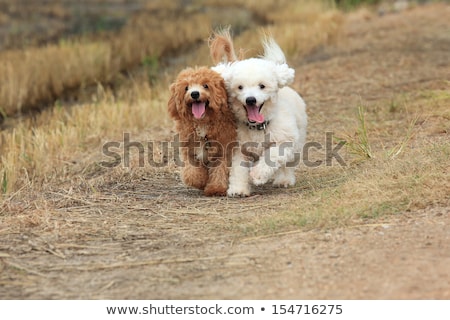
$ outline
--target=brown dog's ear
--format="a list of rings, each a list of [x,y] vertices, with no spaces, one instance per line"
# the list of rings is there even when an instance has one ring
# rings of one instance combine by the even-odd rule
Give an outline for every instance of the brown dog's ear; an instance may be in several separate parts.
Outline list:
[[[216,76],[211,77],[212,83],[212,94],[210,99],[210,103],[214,105],[216,108],[216,110],[224,110],[228,105],[228,99],[224,81],[221,76],[217,74]]]
[[[168,112],[171,118],[175,120],[179,120],[181,119],[177,109],[177,103],[176,98],[177,100],[176,88],[176,84],[174,83],[172,84],[171,84],[169,88],[170,92],[170,97],[168,103]]]

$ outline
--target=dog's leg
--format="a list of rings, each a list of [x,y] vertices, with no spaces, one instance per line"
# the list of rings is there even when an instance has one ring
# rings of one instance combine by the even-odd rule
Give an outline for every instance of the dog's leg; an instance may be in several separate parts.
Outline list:
[[[208,170],[200,162],[196,161],[192,161],[192,163],[187,160],[181,174],[183,182],[187,185],[202,190],[204,189],[208,181],[209,176],[208,175]]]
[[[251,182],[255,185],[262,185],[266,183],[271,179],[274,174],[278,169],[278,164],[274,162],[269,164],[265,162],[265,158],[260,158],[256,164],[251,168],[250,173],[250,178]]]
[[[255,165],[251,168],[250,173],[250,177],[252,182],[256,185],[260,185],[264,184],[269,181],[278,170],[282,167],[286,167],[286,164],[294,159],[294,154],[292,146],[293,144],[289,142],[280,143],[265,150],[263,154]]]
[[[227,194],[229,172],[226,161],[220,161],[220,162],[209,168],[209,179],[205,187],[204,192],[205,196],[223,196]]]
[[[275,173],[274,178],[273,185],[279,187],[287,187],[295,185],[296,178],[295,177],[295,168],[293,167],[280,167]]]
[[[247,160],[246,162],[244,158],[241,153],[242,152],[237,151],[234,155],[232,161],[232,166],[230,172],[229,182],[229,186],[227,192],[228,196],[232,197],[241,196],[249,196],[251,192],[249,181],[249,164]]]

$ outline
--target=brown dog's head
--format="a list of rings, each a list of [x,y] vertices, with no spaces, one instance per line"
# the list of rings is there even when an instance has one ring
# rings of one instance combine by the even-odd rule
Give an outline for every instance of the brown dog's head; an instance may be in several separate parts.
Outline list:
[[[216,72],[206,67],[200,67],[198,68],[188,68],[180,72],[175,82],[170,87],[170,98],[168,104],[168,108],[169,114],[173,119],[178,120],[183,119],[195,121],[200,121],[215,113],[223,112],[224,108],[228,108],[227,103],[227,94],[223,78]]]

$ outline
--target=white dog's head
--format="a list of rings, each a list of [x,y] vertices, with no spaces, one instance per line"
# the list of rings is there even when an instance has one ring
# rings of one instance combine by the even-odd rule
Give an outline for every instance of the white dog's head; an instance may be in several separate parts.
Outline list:
[[[295,71],[286,64],[284,54],[272,38],[263,41],[264,49],[264,55],[260,58],[252,58],[233,62],[226,64],[220,64],[213,69],[221,73],[227,87],[230,103],[239,122],[262,123],[270,120],[276,109],[278,93],[279,89],[293,82]]]

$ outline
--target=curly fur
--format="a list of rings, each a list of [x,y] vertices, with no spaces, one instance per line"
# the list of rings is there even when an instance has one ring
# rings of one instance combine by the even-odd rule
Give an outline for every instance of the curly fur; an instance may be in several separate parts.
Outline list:
[[[211,69],[220,73],[224,79],[229,97],[229,102],[237,121],[238,140],[241,146],[250,141],[253,146],[258,145],[256,149],[252,151],[253,157],[249,158],[245,149],[241,148],[241,152],[234,152],[228,192],[228,196],[247,196],[251,194],[250,182],[256,185],[261,185],[272,179],[274,185],[287,187],[295,184],[295,169],[291,164],[301,152],[306,138],[307,115],[305,110],[306,106],[301,97],[292,89],[286,86],[293,82],[295,71],[287,65],[283,51],[272,38],[266,36],[263,40],[264,53],[262,57],[237,60],[234,51],[229,29],[225,29],[215,33],[210,42],[210,53],[213,60],[217,65]],[[267,124],[264,130],[250,130],[248,125],[254,123]],[[252,165],[242,166],[246,162]],[[266,141],[267,134],[271,141]]]
[[[234,115],[228,105],[227,94],[223,78],[217,72],[205,67],[188,68],[180,72],[175,81],[170,87],[170,98],[168,104],[168,111],[171,118],[175,120],[176,130],[180,134],[181,154],[184,165],[182,169],[182,180],[187,185],[203,190],[205,195],[209,196],[218,195],[226,195],[228,184],[229,169],[231,162],[233,144],[236,140],[236,128]],[[196,103],[202,106],[195,110]]]

